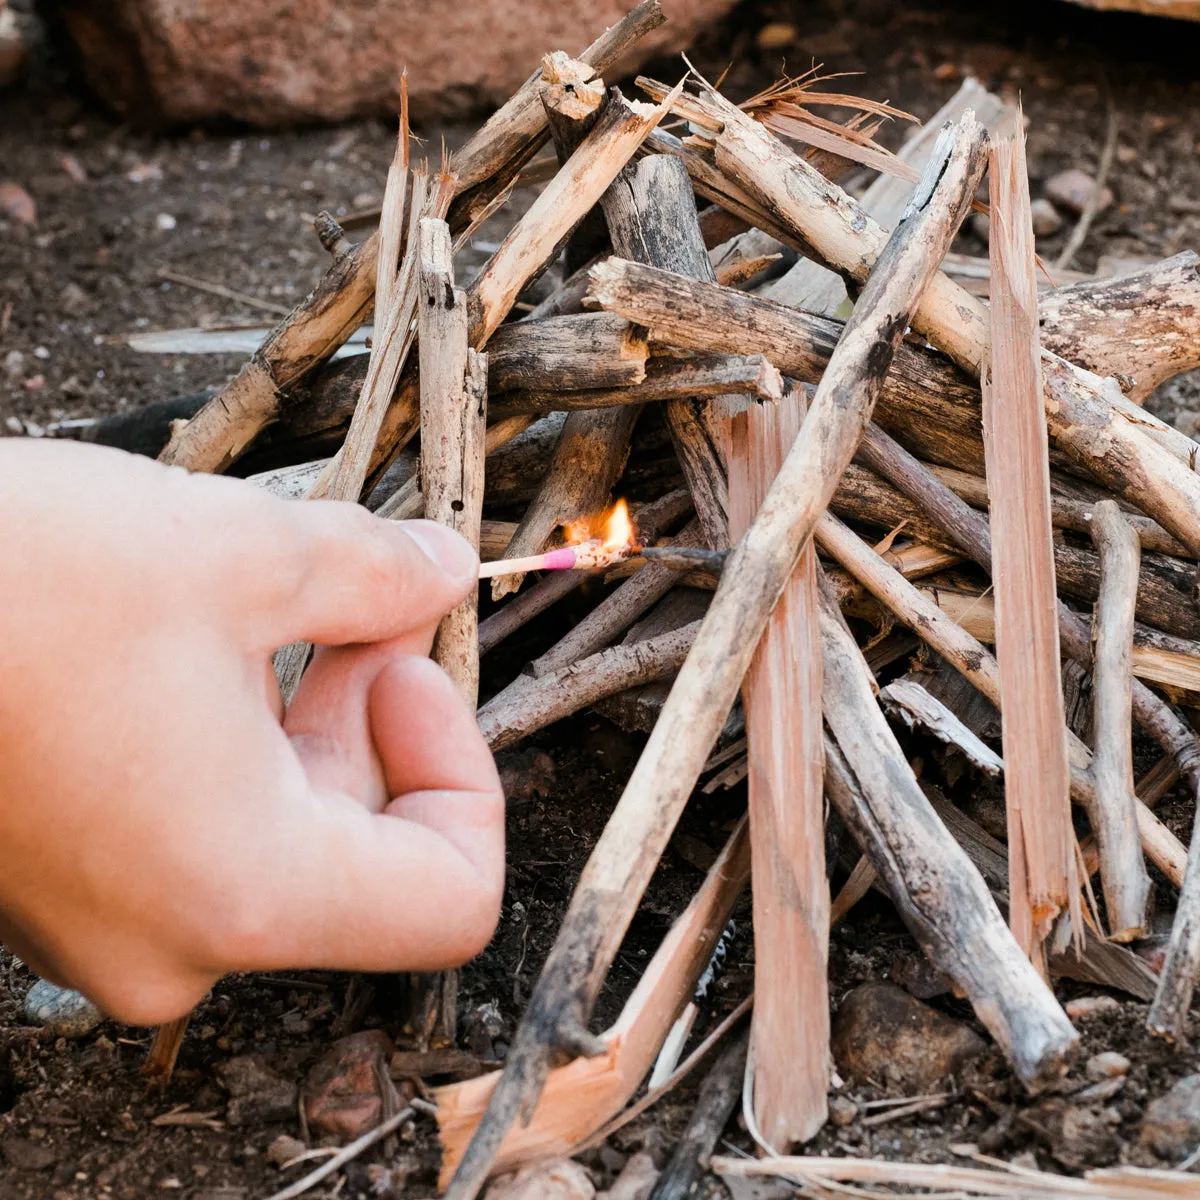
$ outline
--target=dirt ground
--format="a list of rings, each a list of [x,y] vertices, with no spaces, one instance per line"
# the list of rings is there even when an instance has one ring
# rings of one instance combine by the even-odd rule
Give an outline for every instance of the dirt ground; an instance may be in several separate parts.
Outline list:
[[[0,180],[23,185],[38,206],[36,226],[0,221],[0,433],[34,434],[50,422],[115,411],[218,384],[239,366],[242,355],[139,355],[115,338],[136,330],[271,324],[273,316],[246,300],[224,298],[162,277],[163,270],[223,285],[256,300],[289,307],[311,287],[327,263],[310,225],[321,208],[343,216],[378,205],[395,133],[389,122],[277,133],[183,130],[173,138],[149,137],[115,123],[81,94],[46,50],[27,88],[0,97]],[[863,72],[845,86],[929,117],[969,71],[1006,95],[1020,94],[1030,120],[1029,159],[1035,197],[1047,177],[1066,166],[1095,171],[1110,103],[1121,124],[1110,182],[1116,202],[1098,218],[1074,266],[1092,271],[1102,256],[1152,259],[1200,245],[1200,27],[1088,12],[1047,0],[996,6],[916,0],[763,0],[745,4],[698,48],[697,64],[711,75],[733,62],[728,91],[741,97],[814,60],[830,71]],[[366,1027],[400,1036],[396,981],[311,973],[231,979],[219,985],[195,1017],[170,1087],[150,1089],[139,1072],[150,1039],[147,1032],[108,1024],[79,1041],[56,1040],[20,1021],[20,999],[32,981],[27,969],[0,951],[0,1200],[112,1196],[126,1200],[177,1193],[198,1200],[263,1198],[295,1177],[268,1162],[266,1151],[278,1134],[301,1135],[298,1119],[238,1119],[215,1069],[232,1057],[257,1053],[278,1076],[298,1083],[335,1038]],[[641,740],[589,715],[532,739],[558,768],[542,794],[514,798],[509,817],[510,871],[500,930],[486,954],[464,971],[460,1008],[470,1029],[494,1005],[490,1048],[501,1057],[584,861],[636,758]],[[1145,1104],[1200,1066],[1195,1050],[1166,1048],[1143,1033],[1144,1007],[1115,992],[1118,1010],[1081,1026],[1085,1055],[1116,1048],[1134,1062],[1126,1086],[1097,1112],[1106,1131],[1079,1162],[1048,1109],[1022,1096],[996,1053],[982,1061],[941,1108],[879,1126],[828,1127],[812,1150],[943,1161],[960,1142],[1006,1159],[1031,1154],[1048,1170],[1117,1161],[1153,1165],[1136,1139]],[[596,1021],[609,1020],[738,815],[745,794],[738,789],[694,801],[617,960]],[[871,896],[832,937],[833,1001],[859,983],[909,971],[919,953],[886,904]],[[373,1151],[311,1196],[432,1195],[438,1158],[431,1120],[420,1118],[385,1172]],[[585,1160],[601,1186],[636,1148],[664,1155],[685,1121],[693,1092],[683,1089]],[[573,613],[566,604],[488,663],[485,687],[496,688],[562,633]],[[743,919],[705,1022],[731,1009],[751,986],[753,961],[750,932]],[[1151,406],[1193,436],[1200,430],[1200,382],[1183,378],[1167,386]],[[764,51],[757,40],[764,25],[783,22],[796,30],[792,45]],[[1190,834],[1188,806],[1178,797],[1162,814],[1185,843]],[[428,146],[462,141],[464,130],[423,129]],[[968,1006],[942,994],[932,1004],[970,1022]],[[182,1105],[194,1125],[154,1123]],[[1056,257],[1065,232],[1038,244],[1045,258]],[[751,1148],[736,1120],[726,1132],[731,1145]],[[476,264],[490,251],[487,229],[472,250]],[[984,246],[968,232],[958,248],[980,254]],[[855,1086],[848,1093],[864,1102],[884,1093]],[[1063,998],[1097,990],[1066,982]]]

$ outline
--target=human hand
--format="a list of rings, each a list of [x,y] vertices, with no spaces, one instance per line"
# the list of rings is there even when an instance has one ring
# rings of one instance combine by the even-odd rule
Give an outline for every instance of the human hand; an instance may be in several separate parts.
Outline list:
[[[152,1025],[186,1014],[222,974],[253,969],[432,970],[458,964],[482,950],[495,927],[503,884],[503,799],[495,767],[469,707],[428,655],[438,619],[475,586],[478,560],[462,538],[429,522],[387,523],[350,504],[285,502],[240,481],[186,473],[113,450],[6,438],[0,443],[0,939],[45,977],[82,991],[119,1020]],[[285,718],[269,657],[278,647],[300,639],[322,644]]]

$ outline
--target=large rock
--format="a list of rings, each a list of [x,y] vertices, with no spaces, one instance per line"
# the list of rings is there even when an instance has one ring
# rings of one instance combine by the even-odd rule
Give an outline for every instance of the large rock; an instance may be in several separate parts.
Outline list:
[[[1146,1109],[1141,1132],[1141,1141],[1160,1157],[1169,1161],[1177,1161],[1192,1153],[1200,1141],[1200,1073],[1181,1079],[1164,1095],[1154,1100]]]
[[[467,0],[431,6],[426,0],[271,0],[240,4],[213,0],[60,0],[57,13],[78,49],[87,79],[101,97],[131,122],[159,124],[237,120],[265,127],[397,112],[401,71],[406,67],[414,117],[459,117],[502,102],[534,71],[544,53],[561,48],[575,55],[633,6],[633,0]],[[669,22],[641,43],[621,68],[630,69],[649,55],[683,48],[701,27],[731,9],[735,0],[662,0]]]

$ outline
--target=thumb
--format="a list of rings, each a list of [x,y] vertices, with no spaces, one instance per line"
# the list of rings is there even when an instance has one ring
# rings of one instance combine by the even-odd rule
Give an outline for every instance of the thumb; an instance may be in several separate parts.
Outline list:
[[[468,542],[449,528],[427,520],[394,522],[374,516],[356,503],[321,502],[290,504],[296,535],[292,548],[290,569],[282,571],[268,633],[273,648],[299,639],[319,644],[378,642],[433,625],[477,586],[478,557]]]

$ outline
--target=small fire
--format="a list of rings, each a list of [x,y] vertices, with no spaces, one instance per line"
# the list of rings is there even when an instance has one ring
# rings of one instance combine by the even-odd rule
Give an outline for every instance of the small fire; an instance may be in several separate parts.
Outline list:
[[[620,550],[635,543],[635,529],[626,501],[621,499],[607,510],[563,524],[566,545],[576,547],[589,542],[598,542],[600,548],[607,552]]]

